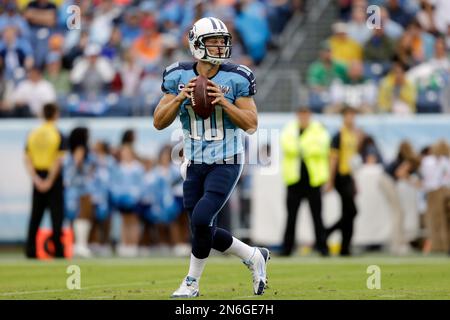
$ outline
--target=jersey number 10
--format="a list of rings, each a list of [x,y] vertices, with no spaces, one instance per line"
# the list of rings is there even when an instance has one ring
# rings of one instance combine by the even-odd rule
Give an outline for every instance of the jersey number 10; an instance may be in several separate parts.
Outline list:
[[[212,115],[208,118],[203,120],[204,138],[207,141],[219,141],[224,139],[223,109],[217,105]],[[198,128],[198,123],[196,115],[191,105],[185,105],[186,109],[189,115],[190,121],[190,138],[196,140],[202,140],[202,136]]]

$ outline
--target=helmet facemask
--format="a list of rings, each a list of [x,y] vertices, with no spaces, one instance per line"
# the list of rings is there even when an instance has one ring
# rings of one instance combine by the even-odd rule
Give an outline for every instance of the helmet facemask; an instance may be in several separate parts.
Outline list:
[[[227,34],[211,34],[209,35],[200,36],[197,43],[199,48],[204,50],[204,55],[202,60],[205,60],[214,63],[219,64],[224,61],[229,59],[231,56],[232,47],[231,42],[231,35]],[[224,44],[218,44],[206,45],[207,38],[213,38],[215,37],[220,37],[224,39]],[[217,49],[218,52],[215,56],[211,51]],[[217,63],[213,61],[219,61]]]

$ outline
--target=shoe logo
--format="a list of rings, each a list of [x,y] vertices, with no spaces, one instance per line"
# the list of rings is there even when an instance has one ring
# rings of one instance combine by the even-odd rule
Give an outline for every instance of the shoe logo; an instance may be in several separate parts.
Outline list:
[[[264,267],[261,265],[260,264],[260,269],[259,274],[260,272],[260,277],[264,278]]]

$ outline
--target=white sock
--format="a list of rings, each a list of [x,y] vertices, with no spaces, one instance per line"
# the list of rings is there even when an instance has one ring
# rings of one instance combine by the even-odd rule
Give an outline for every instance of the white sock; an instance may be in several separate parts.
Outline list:
[[[238,239],[234,237],[231,245],[225,252],[225,253],[229,253],[239,257],[243,260],[246,261],[252,259],[256,251],[256,248],[248,245]]]
[[[89,234],[91,225],[90,221],[86,219],[76,219],[73,226],[75,235],[75,241],[76,245],[83,247],[87,247]]]
[[[204,268],[206,264],[207,258],[201,259],[196,258],[191,252],[190,265],[188,275],[190,277],[196,278],[197,282],[198,282],[203,272]]]

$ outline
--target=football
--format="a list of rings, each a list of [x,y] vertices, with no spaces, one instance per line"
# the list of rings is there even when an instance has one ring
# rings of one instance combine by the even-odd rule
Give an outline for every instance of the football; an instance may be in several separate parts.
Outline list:
[[[212,101],[214,100],[214,96],[208,96],[208,92],[207,88],[208,84],[208,78],[204,76],[199,75],[196,80],[196,85],[194,88],[193,94],[191,96],[191,101],[192,107],[195,113],[203,119],[208,119],[214,110],[214,105],[212,105]]]

